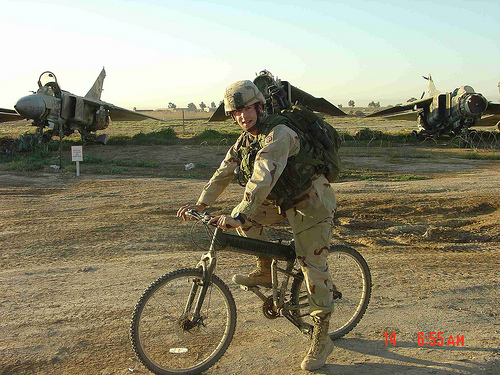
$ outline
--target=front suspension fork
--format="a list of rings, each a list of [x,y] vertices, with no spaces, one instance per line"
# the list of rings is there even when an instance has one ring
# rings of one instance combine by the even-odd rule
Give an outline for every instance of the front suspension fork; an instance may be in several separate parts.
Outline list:
[[[194,301],[198,291],[198,288],[201,286],[201,290],[196,301],[192,315],[192,321],[198,321],[201,315],[200,314],[208,289],[211,284],[212,275],[216,265],[215,246],[215,240],[218,228],[216,228],[209,251],[203,254],[196,267],[202,271],[201,284],[196,280],[193,280],[190,293],[184,311],[184,316],[187,317],[192,309]]]

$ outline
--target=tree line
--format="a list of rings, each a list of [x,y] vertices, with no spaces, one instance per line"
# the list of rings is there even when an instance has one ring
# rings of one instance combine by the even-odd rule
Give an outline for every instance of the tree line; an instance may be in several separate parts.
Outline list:
[[[380,102],[371,101],[370,103],[369,101],[368,107],[376,108],[380,108],[381,107]],[[187,107],[188,110],[193,110],[193,111],[198,109],[196,105],[192,102],[190,102]],[[167,108],[170,109],[176,109],[177,105],[172,102],[169,102]],[[207,106],[203,101],[198,105],[201,110],[205,110],[206,107],[207,109]],[[355,106],[355,101],[353,100],[349,100],[348,102],[348,106],[354,108]],[[217,107],[216,103],[213,100],[210,105],[211,110],[212,108],[214,111]],[[417,99],[413,97],[407,100],[407,102],[411,102],[417,100]],[[341,104],[336,105],[340,108],[344,106]],[[402,105],[400,104],[395,104],[398,105]]]
[[[190,110],[196,110],[198,109],[196,105],[192,102],[191,102],[187,105],[187,109]],[[167,108],[170,109],[176,109],[177,107],[177,105],[175,103],[171,102],[169,102]],[[198,105],[201,110],[205,110],[206,107],[207,109],[207,106],[203,101]],[[210,108],[215,110],[217,107],[216,103],[213,100],[210,105]]]

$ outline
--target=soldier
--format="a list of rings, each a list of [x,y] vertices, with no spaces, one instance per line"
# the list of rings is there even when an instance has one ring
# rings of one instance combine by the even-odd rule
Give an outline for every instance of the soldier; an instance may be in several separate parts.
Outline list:
[[[334,346],[328,335],[329,320],[333,309],[333,284],[328,270],[327,257],[333,229],[333,218],[336,208],[335,194],[325,175],[317,174],[313,166],[297,163],[294,157],[308,150],[300,134],[287,125],[287,119],[279,115],[268,115],[262,110],[265,98],[252,81],[237,81],[227,88],[224,97],[225,110],[243,130],[242,134],[229,150],[221,164],[203,190],[196,204],[186,204],[179,209],[177,216],[186,220],[186,210],[193,209],[200,211],[211,205],[230,183],[237,167],[246,183],[243,199],[233,210],[231,215],[221,215],[212,219],[222,231],[234,227],[240,236],[268,240],[262,226],[288,219],[293,231],[297,258],[305,277],[310,303],[310,313],[315,323],[311,346],[301,365],[302,369],[310,371],[323,367]],[[233,275],[233,281],[241,285],[271,287],[271,260],[267,258],[257,258],[257,268],[248,275]]]

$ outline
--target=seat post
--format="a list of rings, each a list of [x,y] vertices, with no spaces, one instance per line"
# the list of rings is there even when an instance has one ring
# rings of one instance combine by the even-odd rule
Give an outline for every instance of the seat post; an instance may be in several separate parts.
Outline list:
[[[272,291],[274,308],[275,308],[277,312],[279,307],[278,292],[277,287],[278,283],[277,268],[277,260],[273,259],[271,263],[271,269],[272,287]]]

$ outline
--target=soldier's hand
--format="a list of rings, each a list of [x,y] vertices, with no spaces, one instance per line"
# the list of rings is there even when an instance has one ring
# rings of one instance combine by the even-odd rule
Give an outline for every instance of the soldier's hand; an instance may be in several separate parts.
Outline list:
[[[185,221],[187,220],[186,211],[190,209],[195,210],[199,212],[201,212],[208,206],[202,203],[200,204],[186,204],[181,207],[178,211],[176,215],[177,217],[181,217]],[[193,219],[191,218],[191,220],[195,220]]]
[[[234,219],[230,216],[224,215],[219,215],[221,216],[216,216],[209,221],[209,224],[216,223],[217,227],[225,231],[232,228],[236,228],[242,225],[242,223],[238,220]]]

